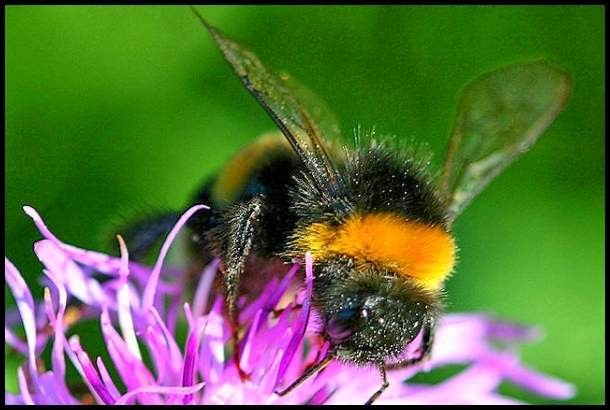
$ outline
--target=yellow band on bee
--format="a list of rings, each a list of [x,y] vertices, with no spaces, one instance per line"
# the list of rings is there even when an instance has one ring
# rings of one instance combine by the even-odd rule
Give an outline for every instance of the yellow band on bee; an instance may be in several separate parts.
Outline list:
[[[262,135],[254,142],[238,153],[225,167],[219,175],[212,188],[212,196],[213,200],[221,204],[226,204],[231,203],[237,199],[255,170],[268,155],[270,151],[279,147],[289,147],[287,142],[278,132],[270,132]]]
[[[369,265],[376,265],[395,271],[401,276],[411,278],[426,289],[436,290],[442,286],[442,282],[451,272],[454,266],[456,249],[453,237],[441,227],[408,220],[402,216],[391,213],[378,213],[374,214],[353,215],[338,227],[323,223],[313,223],[300,232],[297,238],[297,243],[302,249],[311,251],[314,259],[324,259],[335,256],[344,255],[354,258],[359,268]]]

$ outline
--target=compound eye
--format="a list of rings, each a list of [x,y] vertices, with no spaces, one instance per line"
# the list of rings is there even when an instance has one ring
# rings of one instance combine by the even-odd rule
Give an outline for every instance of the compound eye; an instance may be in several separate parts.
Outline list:
[[[340,310],[337,314],[337,318],[344,321],[348,321],[354,318],[355,315],[357,311],[358,310],[354,307],[348,307]]]
[[[336,343],[340,343],[348,339],[352,336],[358,321],[359,311],[356,307],[347,307],[340,310],[328,320],[327,324],[326,331],[331,340]]]

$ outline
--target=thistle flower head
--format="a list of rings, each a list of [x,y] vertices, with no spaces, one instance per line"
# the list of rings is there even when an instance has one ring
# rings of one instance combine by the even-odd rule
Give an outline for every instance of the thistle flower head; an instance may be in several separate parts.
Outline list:
[[[250,380],[242,381],[233,362],[226,352],[232,330],[223,312],[223,296],[214,293],[212,284],[218,272],[218,261],[214,261],[202,271],[195,293],[184,292],[188,277],[182,269],[164,266],[164,260],[178,232],[192,215],[206,207],[200,204],[191,208],[181,217],[167,237],[153,268],[129,260],[128,248],[119,236],[120,258],[66,244],[53,235],[34,208],[24,207],[44,238],[35,244],[34,250],[44,267],[42,281],[45,287],[42,300],[35,299],[17,268],[5,257],[5,278],[18,308],[5,314],[5,342],[25,358],[17,373],[19,393],[5,393],[6,404],[77,404],[91,399],[100,404],[323,404],[363,404],[380,385],[379,372],[366,368],[356,368],[344,363],[334,362],[289,394],[279,397],[275,392],[298,378],[306,368],[324,356],[329,346],[315,331],[312,295],[315,265],[309,256],[306,260],[304,284],[296,294],[287,292],[301,266],[295,264],[285,277],[271,280],[259,296],[242,307],[240,321],[246,329],[241,346],[241,368],[251,375]],[[574,388],[569,384],[527,368],[520,362],[516,346],[537,336],[535,329],[498,321],[482,314],[446,314],[440,321],[431,360],[416,366],[387,372],[390,385],[376,403],[401,404],[497,404],[518,403],[515,399],[501,395],[497,390],[502,381],[509,381],[537,394],[556,399],[568,399],[574,394]],[[90,356],[85,349],[91,337],[74,331],[74,323],[98,321],[109,360]],[[409,381],[416,373],[458,363],[465,366],[461,372],[437,384],[417,384]],[[65,377],[70,364],[80,374],[79,387],[86,387],[86,394]],[[186,321],[186,340],[181,343],[178,328]],[[39,358],[48,348],[51,363],[43,363]],[[22,326],[26,340],[19,336]]]

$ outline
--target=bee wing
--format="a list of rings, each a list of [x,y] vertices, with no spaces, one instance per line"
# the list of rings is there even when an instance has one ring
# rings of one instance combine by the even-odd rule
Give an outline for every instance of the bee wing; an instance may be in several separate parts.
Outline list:
[[[454,220],[480,191],[507,166],[527,150],[545,130],[564,107],[571,91],[571,81],[569,75],[546,62],[541,61],[528,63],[516,64],[485,74],[466,86],[461,97],[454,129],[449,140],[445,162],[438,189],[446,202],[450,221]]]
[[[211,34],[224,56],[247,89],[265,110],[287,139],[305,166],[310,177],[321,191],[334,197],[338,197],[344,194],[345,190],[344,182],[332,161],[325,146],[326,142],[323,135],[321,126],[315,121],[314,117],[302,104],[302,100],[306,99],[311,100],[313,94],[298,85],[300,92],[305,98],[298,99],[299,90],[295,90],[290,84],[295,82],[287,77],[276,76],[266,69],[256,55],[236,42],[228,38],[206,22],[198,12],[192,9]],[[338,133],[338,126],[331,121],[331,126],[327,126],[331,133]],[[318,118],[322,118],[323,107],[317,106],[315,112]]]
[[[298,101],[301,107],[306,107],[304,109],[312,120],[312,122],[317,129],[319,134],[325,143],[330,143],[342,139],[339,122],[335,114],[329,107],[325,101],[308,88],[299,82],[287,72],[279,72],[279,77],[285,88],[291,92]]]

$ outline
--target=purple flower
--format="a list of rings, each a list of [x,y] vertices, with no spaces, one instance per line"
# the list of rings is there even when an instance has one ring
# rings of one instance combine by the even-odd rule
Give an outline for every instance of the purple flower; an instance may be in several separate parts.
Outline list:
[[[44,266],[44,293],[42,301],[36,302],[17,268],[5,257],[5,279],[17,303],[17,310],[5,314],[5,342],[23,356],[25,361],[17,373],[19,394],[5,392],[5,403],[46,404],[76,404],[91,398],[99,404],[254,404],[258,403],[313,404],[364,403],[380,384],[378,372],[365,368],[355,368],[336,361],[288,395],[281,397],[274,393],[299,377],[307,367],[324,355],[328,346],[315,332],[315,312],[310,305],[314,277],[311,257],[307,255],[305,284],[295,293],[288,292],[300,267],[296,263],[284,279],[271,279],[260,296],[243,307],[240,319],[246,329],[242,344],[241,366],[252,377],[242,382],[232,360],[224,353],[230,337],[230,326],[222,313],[223,299],[211,289],[219,265],[216,260],[204,269],[192,300],[184,301],[186,274],[178,268],[162,266],[170,246],[188,218],[207,207],[200,205],[191,208],[180,219],[165,240],[156,263],[152,268],[130,261],[125,243],[119,236],[121,258],[78,248],[64,243],[52,234],[33,207],[23,207],[44,238],[35,244],[34,251]],[[575,393],[572,385],[529,369],[521,364],[514,346],[537,336],[535,329],[499,322],[480,314],[446,314],[439,324],[431,361],[406,369],[388,371],[390,386],[375,403],[402,404],[506,404],[519,402],[496,392],[500,382],[507,380],[540,395],[557,399],[568,399]],[[98,320],[110,362],[89,355],[81,344],[87,335],[72,334],[72,324],[88,320]],[[408,383],[415,374],[450,364],[464,364],[465,370],[435,385]],[[84,394],[66,381],[66,357],[80,375],[82,385],[90,392]],[[176,335],[181,316],[187,321],[187,337],[182,347]],[[51,352],[51,364],[43,363],[39,358],[48,345]],[[111,377],[109,368],[114,368],[121,383]],[[25,332],[25,340],[19,336],[21,325]]]

